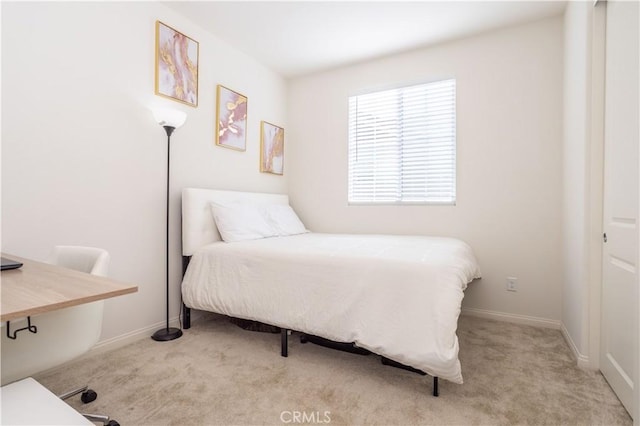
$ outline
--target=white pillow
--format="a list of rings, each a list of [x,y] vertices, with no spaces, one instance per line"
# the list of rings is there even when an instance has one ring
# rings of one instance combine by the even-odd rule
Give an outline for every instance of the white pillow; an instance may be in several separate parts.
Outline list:
[[[263,207],[254,205],[245,205],[241,204],[231,205],[223,205],[215,203],[211,203],[211,208],[215,223],[222,238],[226,242],[230,242],[259,239],[269,237],[277,236],[278,232],[274,228],[265,218]]]
[[[289,205],[279,204],[273,204],[265,206],[267,220],[269,221],[272,227],[277,233],[277,235],[282,236],[295,235],[309,232],[293,210]]]

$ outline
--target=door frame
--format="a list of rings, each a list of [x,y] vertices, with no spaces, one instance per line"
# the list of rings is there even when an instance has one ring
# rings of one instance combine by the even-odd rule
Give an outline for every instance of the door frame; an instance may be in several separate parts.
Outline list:
[[[588,303],[585,307],[584,324],[588,324],[585,337],[588,344],[588,363],[584,367],[594,370],[599,370],[600,364],[600,353],[603,275],[603,243],[604,215],[603,211],[604,201],[604,138],[605,104],[606,26],[606,1],[597,0],[593,7],[590,36],[590,83],[587,109],[590,114],[590,127],[588,132],[589,142],[589,158],[586,171],[590,189],[585,207],[588,213],[587,226],[588,242],[588,271],[587,275],[589,280],[588,295]]]

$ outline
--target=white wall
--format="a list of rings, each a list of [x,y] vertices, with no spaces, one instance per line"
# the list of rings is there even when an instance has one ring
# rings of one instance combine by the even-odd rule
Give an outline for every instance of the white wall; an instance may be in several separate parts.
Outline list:
[[[483,272],[483,279],[470,285],[463,304],[467,310],[501,312],[558,326],[561,315],[562,264],[561,259],[562,150],[563,78],[563,22],[561,16],[525,25],[504,29],[466,39],[366,63],[299,78],[290,82],[288,127],[289,191],[292,203],[310,229],[323,232],[342,232],[441,235],[462,238],[474,248]],[[347,206],[347,98],[356,92],[455,76],[457,83],[457,206]],[[506,276],[517,276],[519,288],[517,293],[505,292]]]
[[[102,340],[162,324],[165,307],[165,230],[166,134],[154,121],[148,107],[159,104],[187,111],[187,123],[172,135],[171,251],[171,317],[178,315],[180,271],[180,188],[187,186],[211,187],[269,192],[286,192],[288,178],[259,173],[259,122],[264,119],[286,127],[286,82],[274,73],[157,2],[2,3],[2,251],[36,259],[44,259],[54,244],[73,244],[103,247],[112,254],[111,277],[139,285],[139,293],[107,301]],[[155,20],[159,19],[200,42],[199,87],[199,106],[195,109],[154,95]],[[214,146],[215,88],[219,82],[249,97],[247,152],[241,152]]]
[[[564,103],[563,170],[563,246],[562,329],[581,366],[598,368],[600,321],[600,296],[602,265],[602,215],[604,95],[604,3],[595,7],[590,2],[570,2],[565,12]]]

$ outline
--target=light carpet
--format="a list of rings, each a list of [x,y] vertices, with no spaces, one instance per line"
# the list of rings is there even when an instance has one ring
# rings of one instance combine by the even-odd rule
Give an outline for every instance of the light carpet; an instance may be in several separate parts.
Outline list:
[[[295,334],[289,338],[289,358],[280,357],[280,335],[246,331],[213,314],[205,314],[179,339],[169,342],[155,342],[149,338],[103,354],[93,354],[35,377],[56,394],[87,383],[100,395],[95,402],[83,405],[77,397],[68,402],[81,412],[108,414],[122,425],[172,425],[351,424],[407,425],[413,424],[488,425],[534,424],[539,425],[631,425],[632,421],[600,373],[578,369],[559,331],[463,316],[459,322],[460,357],[465,382],[462,386],[440,380],[440,397],[432,397],[432,378],[382,365],[376,355],[363,356],[337,351],[308,343],[302,344]]]

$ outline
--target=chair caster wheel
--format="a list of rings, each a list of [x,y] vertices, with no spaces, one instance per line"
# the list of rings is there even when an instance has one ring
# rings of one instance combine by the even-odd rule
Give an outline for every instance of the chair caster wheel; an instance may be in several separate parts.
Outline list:
[[[120,426],[120,424],[115,420],[110,420],[107,424],[106,426]]]
[[[84,403],[89,403],[96,400],[97,396],[97,393],[91,389],[89,389],[81,394],[81,401]]]

